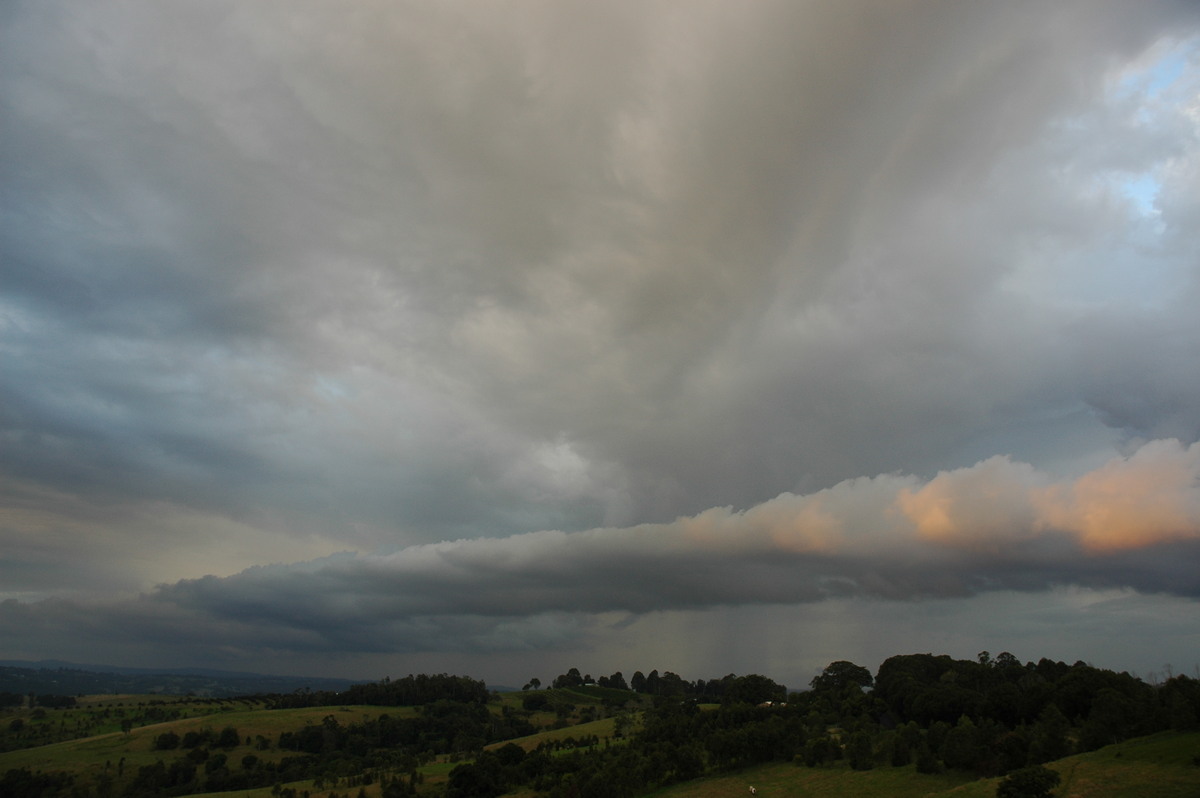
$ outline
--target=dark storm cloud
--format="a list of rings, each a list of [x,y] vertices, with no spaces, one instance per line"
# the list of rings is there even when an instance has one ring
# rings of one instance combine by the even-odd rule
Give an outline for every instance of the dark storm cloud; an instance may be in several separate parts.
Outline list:
[[[634,614],[752,604],[781,605],[854,598],[910,601],[959,598],[1000,591],[1043,591],[1066,585],[1200,598],[1200,446],[1162,440],[1071,481],[1056,481],[1022,463],[996,458],[922,482],[898,475],[856,480],[807,496],[786,494],[741,513],[720,507],[670,523],[567,533],[551,531],[413,546],[385,556],[344,555],[298,564],[255,567],[224,579],[212,576],[163,585],[135,600],[92,607],[58,600],[5,606],[7,635],[103,635],[111,641],[156,639],[193,648],[223,640],[242,649],[355,652],[512,649],[545,644],[548,627],[569,640],[573,618],[580,634],[593,625],[585,619],[613,612]]]
[[[0,501],[5,595],[29,600],[168,583],[137,601],[107,605],[150,627],[185,616],[214,640],[277,624],[278,648],[321,646],[325,634],[375,640],[372,611],[393,625],[377,639],[437,641],[455,618],[463,638],[492,646],[498,616],[545,644],[587,633],[577,614],[868,596],[910,598],[1067,583],[1192,593],[1155,553],[1190,542],[1169,537],[1095,555],[1098,537],[1060,497],[1027,509],[1005,529],[1024,529],[1052,508],[1055,521],[1005,555],[946,554],[921,537],[906,558],[861,550],[735,546],[729,562],[670,533],[676,518],[715,519],[723,506],[764,509],[854,484],[868,493],[914,489],[906,512],[930,511],[941,477],[1004,454],[1040,473],[1080,474],[1156,438],[1192,444],[1200,433],[1195,232],[1200,226],[1197,13],[1194,3],[524,3],[513,6],[379,2],[15,2],[0,10]],[[5,610],[73,623],[90,597]],[[245,570],[259,563],[302,560],[319,565]],[[892,541],[877,519],[850,526]]]
[[[322,3],[248,7],[216,3],[175,8],[118,4],[18,4],[6,37],[6,288],[19,364],[4,384],[14,477],[211,507],[255,501],[284,508],[332,477],[308,453],[330,451],[336,488],[368,523],[396,517],[432,535],[489,531],[469,516],[509,503],[511,532],[530,520],[571,524],[697,511],[714,503],[752,504],[782,490],[898,468],[930,469],[963,432],[1036,400],[1062,359],[1049,318],[1009,331],[975,321],[1012,318],[990,293],[999,256],[976,249],[978,220],[955,209],[960,197],[981,194],[1001,154],[1032,141],[1048,120],[1093,99],[1103,70],[1179,21],[1169,4],[1090,10],[1079,36],[1081,6],[1059,5],[1033,26],[1027,8],[828,6],[641,6],[531,5],[495,20],[463,8],[361,4],[352,15]],[[530,519],[519,508],[545,486],[504,484],[505,462],[534,459],[561,440],[592,467],[579,490],[555,497]],[[1029,350],[1026,335],[1048,341],[1039,356],[1006,365],[1004,349]],[[1157,420],[1106,412],[1105,418],[1148,432]],[[458,517],[463,483],[481,486]],[[361,420],[357,430],[339,425],[342,412]]]

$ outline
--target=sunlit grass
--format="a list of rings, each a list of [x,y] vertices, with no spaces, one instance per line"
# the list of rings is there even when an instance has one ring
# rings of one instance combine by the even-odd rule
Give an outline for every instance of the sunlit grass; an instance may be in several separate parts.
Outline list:
[[[210,730],[217,734],[225,727],[236,727],[241,744],[227,752],[231,760],[252,753],[264,761],[277,760],[296,752],[281,751],[274,747],[280,733],[298,730],[309,724],[318,725],[331,714],[342,726],[387,714],[396,717],[414,716],[418,710],[409,707],[350,706],[276,710],[254,709],[238,711],[217,711],[212,714],[170,721],[136,728],[127,733],[115,732],[28,749],[0,753],[0,773],[12,768],[28,767],[33,770],[72,772],[114,772],[123,758],[125,771],[153,763],[160,758],[172,758],[183,754],[183,750],[164,751],[155,749],[155,740],[161,734],[173,732],[181,737],[190,731]],[[269,750],[259,751],[252,744],[260,734],[272,744]],[[247,737],[253,742],[250,746],[244,745]]]

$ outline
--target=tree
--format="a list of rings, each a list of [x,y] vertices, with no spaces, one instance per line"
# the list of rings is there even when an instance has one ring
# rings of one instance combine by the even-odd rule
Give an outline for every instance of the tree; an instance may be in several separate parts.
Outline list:
[[[865,731],[860,730],[851,735],[847,750],[847,754],[851,768],[858,771],[873,769],[874,761],[874,754],[870,735]]]
[[[657,669],[653,669],[646,677],[644,687],[644,691],[652,695],[658,695],[661,679]]]
[[[154,747],[157,750],[172,750],[178,748],[180,744],[180,738],[178,734],[174,732],[169,731],[159,735],[155,738]]]
[[[577,687],[583,685],[583,679],[577,667],[571,667],[566,674],[560,675],[554,679],[552,687],[557,688],[562,688]]]
[[[1068,737],[1070,725],[1068,720],[1055,704],[1047,704],[1040,714],[1037,722],[1032,728],[1029,756],[1032,763],[1037,764],[1065,757],[1071,753],[1071,743]]]
[[[240,736],[237,729],[233,727],[225,727],[220,733],[216,743],[218,747],[230,749],[238,746],[240,742]]]
[[[1090,713],[1081,730],[1080,743],[1087,750],[1093,750],[1133,735],[1138,727],[1137,718],[1138,707],[1133,700],[1114,689],[1104,688],[1098,692],[1093,701]]]
[[[522,705],[524,709],[532,711],[537,711],[549,708],[551,704],[549,697],[544,693],[535,693],[525,697],[522,701]]]
[[[735,677],[726,687],[723,697],[723,703],[741,703],[758,704],[769,701],[783,701],[786,697],[786,688],[782,686],[765,676],[757,674],[751,674],[741,677]]]
[[[982,751],[979,745],[977,728],[970,718],[964,715],[959,720],[955,727],[951,728],[947,733],[941,749],[942,759],[946,766],[950,768],[966,770],[975,768],[978,764]]]
[[[1016,770],[999,783],[996,794],[997,798],[1050,798],[1054,789],[1061,782],[1061,777],[1057,772],[1039,765]]]
[[[942,762],[935,756],[930,745],[927,741],[923,740],[918,746],[915,759],[916,769],[918,773],[927,774],[936,774],[942,772],[943,768]]]
[[[655,688],[652,692],[658,695],[671,696],[681,695],[687,693],[690,687],[688,683],[675,673],[666,671],[659,679]],[[646,679],[649,683],[650,678]]]
[[[827,691],[842,693],[849,685],[854,685],[861,689],[871,687],[873,678],[869,670],[863,667],[847,661],[837,661],[832,663],[823,670],[821,674],[813,678],[810,684],[814,690]]]
[[[630,688],[636,692],[641,693],[645,691],[646,687],[646,677],[640,670],[635,672],[631,678],[630,684]]]

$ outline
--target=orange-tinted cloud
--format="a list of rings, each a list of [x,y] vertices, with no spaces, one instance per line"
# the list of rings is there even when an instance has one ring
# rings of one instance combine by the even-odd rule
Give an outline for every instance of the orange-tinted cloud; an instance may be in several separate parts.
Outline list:
[[[1016,542],[1029,541],[1051,534],[1069,534],[1087,551],[1098,552],[1138,548],[1160,543],[1200,538],[1200,445],[1185,447],[1174,439],[1149,442],[1129,458],[1118,458],[1072,481],[1055,482],[1028,465],[997,456],[968,468],[942,473],[919,489],[903,489],[896,497],[896,507],[911,523],[918,540],[981,552],[999,553]]]
[[[1032,495],[1041,527],[1072,531],[1088,550],[1107,551],[1136,548],[1163,542],[1200,538],[1200,443],[1185,447],[1174,439],[1149,442],[1127,459],[1115,459],[1071,483],[1051,485]]]
[[[1027,539],[1034,535],[1034,514],[1030,499],[1031,491],[1043,478],[1028,464],[1013,462],[1006,457],[994,457],[967,468],[941,473],[920,489],[903,489],[896,497],[897,508],[914,524],[916,536],[921,540],[984,552],[994,552],[1015,540]]]

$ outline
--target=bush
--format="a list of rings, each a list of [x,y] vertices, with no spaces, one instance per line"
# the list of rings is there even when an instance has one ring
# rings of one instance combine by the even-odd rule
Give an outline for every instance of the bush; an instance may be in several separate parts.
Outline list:
[[[1020,769],[1010,774],[998,785],[996,794],[998,798],[1050,798],[1055,787],[1059,785],[1061,778],[1057,772],[1039,765]]]
[[[167,732],[157,736],[155,739],[154,748],[157,750],[172,750],[178,748],[180,744],[180,739],[179,735],[173,732]]]

